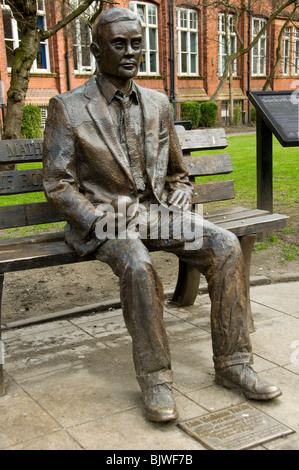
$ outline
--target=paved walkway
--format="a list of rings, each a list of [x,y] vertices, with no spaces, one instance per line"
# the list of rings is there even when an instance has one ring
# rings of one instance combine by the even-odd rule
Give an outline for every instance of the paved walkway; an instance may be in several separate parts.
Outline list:
[[[56,450],[172,450],[206,450],[201,444],[181,430],[176,423],[162,424],[151,423],[144,419],[139,389],[135,378],[131,354],[131,342],[126,330],[120,309],[105,312],[66,319],[5,331],[3,337],[6,348],[5,376],[6,380],[6,395],[0,398],[1,431],[0,436],[0,449],[19,450],[23,449]],[[252,287],[251,294],[256,330],[251,336],[255,355],[255,368],[262,376],[278,385],[283,391],[283,395],[270,403],[257,402],[252,404],[282,423],[294,429],[296,433],[259,446],[258,449],[299,450],[299,282],[292,282]],[[171,346],[175,381],[174,388],[181,421],[244,402],[243,396],[215,385],[213,369],[209,321],[210,302],[207,294],[199,295],[194,306],[184,309],[173,308],[166,302],[165,318]]]

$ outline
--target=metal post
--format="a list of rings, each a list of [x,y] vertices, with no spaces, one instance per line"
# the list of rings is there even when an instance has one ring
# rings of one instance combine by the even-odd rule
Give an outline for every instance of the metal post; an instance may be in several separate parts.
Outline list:
[[[273,138],[272,133],[262,117],[257,113],[256,131],[257,151],[257,208],[269,211],[271,213],[273,213],[273,147]]]

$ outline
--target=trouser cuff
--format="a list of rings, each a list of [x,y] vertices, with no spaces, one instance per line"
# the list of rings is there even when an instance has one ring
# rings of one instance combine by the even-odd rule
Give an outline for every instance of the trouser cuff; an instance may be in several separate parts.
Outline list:
[[[250,353],[241,353],[231,356],[227,356],[213,357],[214,365],[215,369],[222,369],[235,365],[248,365],[253,363],[253,355]]]
[[[144,375],[137,375],[137,379],[140,386],[142,390],[146,388],[147,388],[166,383],[172,384],[173,380],[173,374],[172,370],[164,369],[165,370],[156,371],[152,373]]]

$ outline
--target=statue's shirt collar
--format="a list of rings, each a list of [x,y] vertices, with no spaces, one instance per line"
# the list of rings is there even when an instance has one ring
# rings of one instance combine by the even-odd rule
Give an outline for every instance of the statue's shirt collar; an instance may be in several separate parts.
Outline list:
[[[113,84],[105,77],[99,73],[97,76],[97,82],[101,92],[107,101],[109,106],[114,98],[122,99],[126,97],[130,97],[137,105],[139,102],[138,94],[135,83],[131,79],[131,85],[129,90],[127,94],[125,95]]]

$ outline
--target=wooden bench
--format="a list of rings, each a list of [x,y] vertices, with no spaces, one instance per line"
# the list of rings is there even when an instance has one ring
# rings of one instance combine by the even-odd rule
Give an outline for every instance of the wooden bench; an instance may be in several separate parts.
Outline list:
[[[191,151],[201,150],[224,149],[227,145],[224,129],[214,130],[178,131],[184,156],[184,160],[190,174],[190,178],[194,186],[194,208],[199,204],[234,199],[234,180],[201,183],[195,182],[196,177],[231,173],[233,169],[230,155],[226,153],[214,155],[189,156]],[[0,239],[0,341],[1,339],[1,307],[4,277],[5,273],[93,260],[94,256],[80,257],[65,243],[63,230],[11,239]],[[214,223],[235,233],[239,238],[245,259],[248,293],[249,291],[250,261],[256,234],[283,228],[287,225],[287,216],[239,207],[209,213],[204,216]],[[5,229],[57,222],[61,222],[64,218],[47,202],[29,203],[2,207],[0,198],[0,229]],[[0,171],[0,196],[42,191],[42,168],[37,169],[20,169]],[[13,164],[42,162],[42,139],[30,140],[0,141],[0,164]],[[192,305],[198,293],[200,274],[184,262],[180,262],[177,285],[172,300],[181,306]],[[0,394],[4,394],[3,367],[0,363]],[[249,301],[248,318],[250,329],[254,329]]]

